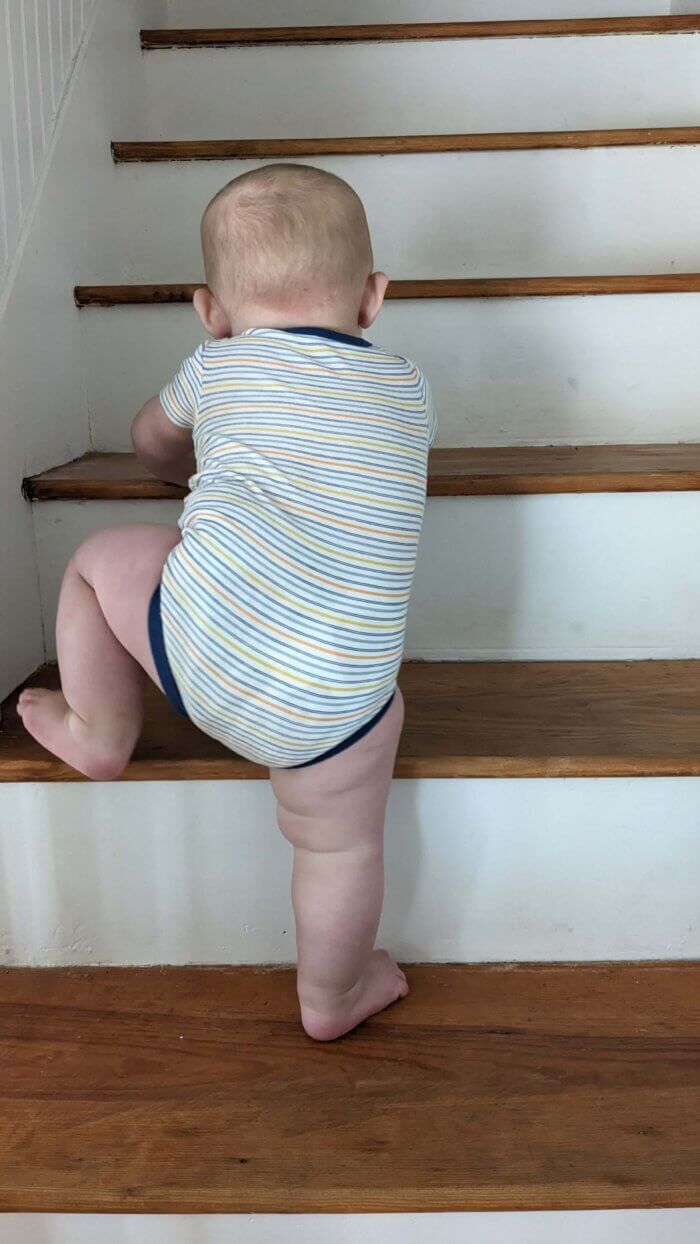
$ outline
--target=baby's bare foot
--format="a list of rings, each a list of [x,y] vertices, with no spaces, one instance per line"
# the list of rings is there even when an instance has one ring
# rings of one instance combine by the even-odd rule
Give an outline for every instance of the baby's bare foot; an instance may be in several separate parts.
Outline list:
[[[62,693],[41,688],[30,688],[20,693],[17,708],[26,730],[44,747],[78,771],[95,780],[116,780],[125,767],[130,755],[130,747],[116,737],[98,738],[70,708]]]
[[[309,1036],[320,1041],[331,1041],[347,1033],[371,1016],[383,1010],[408,994],[409,987],[404,973],[384,950],[375,950],[371,957],[365,973],[353,988],[346,994],[327,1001],[315,998],[313,1007],[302,1002],[301,1007],[303,1027]]]

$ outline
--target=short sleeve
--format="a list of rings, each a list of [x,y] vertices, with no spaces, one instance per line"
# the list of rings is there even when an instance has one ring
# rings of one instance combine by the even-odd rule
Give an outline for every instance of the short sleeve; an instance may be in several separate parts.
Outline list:
[[[202,378],[204,346],[200,346],[193,355],[187,358],[176,375],[161,391],[159,397],[163,409],[170,420],[178,426],[192,429],[199,404]]]
[[[426,417],[428,433],[428,442],[431,447],[434,443],[437,430],[437,415],[434,402],[433,395],[427,380],[425,380],[425,391]]]

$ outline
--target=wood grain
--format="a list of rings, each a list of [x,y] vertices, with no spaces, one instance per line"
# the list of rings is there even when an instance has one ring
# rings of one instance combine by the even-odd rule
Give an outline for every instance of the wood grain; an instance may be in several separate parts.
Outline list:
[[[628,275],[496,278],[465,278],[391,281],[386,296],[391,300],[444,299],[479,299],[679,293],[700,293],[700,273],[629,274]],[[78,307],[110,307],[122,305],[153,305],[191,302],[195,291],[200,287],[197,283],[163,284],[95,285],[76,285],[74,293]]]
[[[4,970],[0,975],[0,1212],[281,1213],[639,1208],[697,1206],[700,1193],[700,964],[678,963],[423,967],[409,968],[410,997],[332,1047],[313,1045],[298,1027],[293,973],[240,968]]]
[[[686,15],[564,19],[338,25],[247,28],[146,29],[141,31],[141,44],[144,49],[215,47],[246,47],[268,45],[388,42],[481,38],[550,37],[690,33],[700,31],[700,13]]]
[[[407,720],[394,773],[400,778],[700,776],[700,660],[656,661],[616,662],[406,662],[399,678],[407,703]],[[148,696],[144,732],[123,780],[264,779],[265,771],[205,736],[171,710],[164,697],[153,689]],[[80,780],[69,767],[48,754],[26,735],[16,714],[14,694],[0,710],[0,782]],[[36,674],[29,682],[56,686],[55,668]]]
[[[700,489],[700,443],[679,444],[556,446],[519,446],[433,449],[429,461],[428,492],[431,497],[616,492],[693,491]],[[30,501],[65,500],[164,500],[183,499],[186,488],[157,480],[139,463],[134,454],[91,452],[76,460],[24,480],[23,493]]]
[[[391,136],[335,137],[296,139],[248,139],[152,141],[116,141],[110,145],[115,162],[143,162],[282,159],[332,155],[383,155],[401,154],[600,148],[636,146],[693,145],[700,143],[700,126],[561,131]]]

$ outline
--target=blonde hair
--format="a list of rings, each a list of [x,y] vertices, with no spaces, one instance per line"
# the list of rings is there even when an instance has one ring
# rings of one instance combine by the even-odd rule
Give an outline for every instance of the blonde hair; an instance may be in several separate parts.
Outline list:
[[[346,298],[360,292],[373,264],[371,241],[363,204],[354,190],[342,179],[314,167],[289,164],[274,164],[239,176],[221,189],[208,205],[203,216],[201,230],[206,279],[211,290],[221,301],[279,307]]]

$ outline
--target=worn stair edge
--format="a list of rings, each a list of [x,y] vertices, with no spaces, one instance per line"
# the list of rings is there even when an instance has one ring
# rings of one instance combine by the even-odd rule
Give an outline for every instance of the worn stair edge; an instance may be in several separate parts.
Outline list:
[[[397,778],[480,778],[700,776],[700,660],[600,661],[405,662],[399,679],[407,704],[407,720],[394,773]],[[122,778],[126,781],[262,779],[267,771],[229,751],[177,715],[158,691],[149,689],[144,730],[133,759]],[[82,780],[70,768],[44,751],[26,734],[16,713],[15,694],[0,709],[0,782],[58,782]],[[57,670],[52,666],[33,675],[28,684],[57,685]]]
[[[549,150],[650,146],[700,145],[700,126],[675,127],[583,130],[426,135],[307,138],[303,139],[246,139],[150,141],[116,141],[111,144],[112,156],[116,163],[139,162],[210,161],[236,159],[249,160],[336,155],[397,155],[431,153]]]
[[[700,443],[635,445],[531,446],[432,449],[429,459],[428,495],[435,498],[452,497],[620,492],[700,491]],[[139,462],[134,454],[91,452],[71,462],[24,480],[23,495],[31,501],[177,500],[185,497],[187,488],[155,479]]]
[[[700,14],[626,17],[413,23],[231,28],[141,29],[141,46],[148,50],[208,47],[251,47],[255,46],[420,41],[455,39],[481,39],[618,35],[658,35],[700,32]]]
[[[411,994],[333,1046],[321,1048],[304,1037],[298,1018],[294,971],[248,967],[203,967],[8,969],[0,972],[1,1212],[262,1213],[578,1210],[696,1206],[700,1139],[698,986],[699,963],[651,962],[419,965],[408,968]]]
[[[603,276],[469,278],[406,280],[390,281],[386,297],[390,300],[449,299],[484,299],[686,293],[700,293],[700,272]],[[77,307],[110,307],[124,305],[155,305],[191,302],[195,291],[201,286],[196,283],[161,283],[157,284],[83,285],[75,286],[74,294]]]

